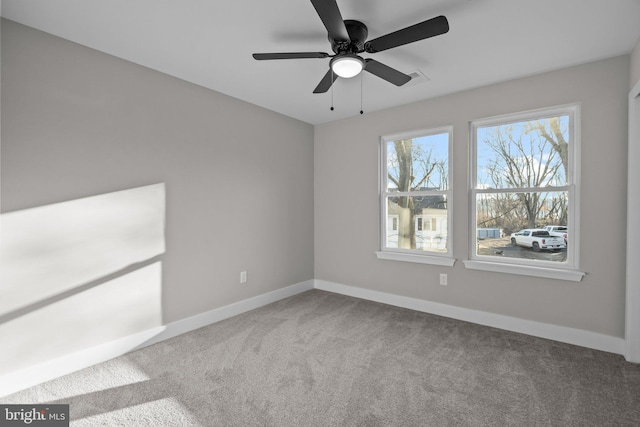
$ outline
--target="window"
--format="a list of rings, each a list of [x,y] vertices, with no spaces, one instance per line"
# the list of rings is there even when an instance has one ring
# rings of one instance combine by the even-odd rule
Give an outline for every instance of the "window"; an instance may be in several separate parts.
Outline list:
[[[381,141],[381,187],[380,194],[381,228],[381,249],[377,252],[378,258],[443,265],[452,265],[455,261],[451,257],[450,231],[451,191],[449,187],[450,178],[450,143],[452,131],[449,127],[417,132],[383,137]]]
[[[578,120],[579,106],[572,105],[498,117],[471,122],[471,235],[470,261],[464,263],[467,267],[573,280],[580,280],[583,274],[577,271],[578,265],[578,172],[579,158]]]

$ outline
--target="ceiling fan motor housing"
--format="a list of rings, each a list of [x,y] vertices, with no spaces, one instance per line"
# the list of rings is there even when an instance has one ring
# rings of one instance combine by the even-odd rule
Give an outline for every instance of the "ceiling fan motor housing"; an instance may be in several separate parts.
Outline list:
[[[329,37],[333,52],[337,54],[344,53],[359,53],[364,51],[365,43],[368,36],[368,30],[365,24],[356,20],[343,20],[348,33],[350,40],[344,41],[338,41]]]

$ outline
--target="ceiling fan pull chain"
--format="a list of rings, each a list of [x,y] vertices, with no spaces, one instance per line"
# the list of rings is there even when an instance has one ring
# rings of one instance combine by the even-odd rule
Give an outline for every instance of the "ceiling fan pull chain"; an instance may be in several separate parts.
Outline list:
[[[360,113],[362,116],[363,112],[363,73],[360,73],[360,79],[361,99],[361,104]]]
[[[334,111],[333,91],[333,83],[331,86],[331,105],[330,110],[333,111]],[[331,69],[331,80],[332,82],[335,81],[334,73],[332,67]]]

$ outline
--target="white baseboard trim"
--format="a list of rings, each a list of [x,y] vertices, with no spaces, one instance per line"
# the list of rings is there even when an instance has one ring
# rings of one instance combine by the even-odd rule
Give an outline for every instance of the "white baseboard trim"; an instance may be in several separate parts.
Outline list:
[[[111,359],[124,354],[139,346],[164,330],[164,326],[160,326],[82,350],[26,368],[0,376],[0,397],[5,396],[41,383]]]
[[[0,398],[38,384],[114,358],[130,352],[165,340],[246,312],[314,288],[314,280],[309,280],[297,284],[266,293],[180,320],[92,347],[33,366],[0,376]]]
[[[625,355],[625,343],[624,339],[597,333],[522,319],[449,305],[321,280],[310,280],[260,295],[164,325],[83,350],[31,367],[0,376],[0,397],[5,396],[41,383],[111,359],[133,351],[246,312],[280,300],[313,289],[317,289],[405,308],[548,339],[603,351]]]
[[[625,351],[625,339],[573,328],[549,324],[465,308],[408,297],[320,280],[315,280],[315,288],[326,291],[405,308],[474,323],[482,325],[580,346],[612,353],[624,355]]]
[[[314,288],[314,280],[309,280],[297,284],[266,293],[199,314],[167,324],[162,332],[153,337],[148,341],[137,347],[136,349],[142,348],[191,331],[226,319],[255,309],[306,291],[310,290]]]

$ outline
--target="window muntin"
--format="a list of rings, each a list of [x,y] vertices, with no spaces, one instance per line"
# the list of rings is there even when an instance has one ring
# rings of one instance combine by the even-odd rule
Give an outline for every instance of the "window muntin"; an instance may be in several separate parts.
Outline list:
[[[578,263],[577,233],[570,232],[577,229],[577,195],[578,171],[575,166],[578,149],[578,105],[572,105],[504,116],[471,122],[472,152],[471,196],[472,210],[471,236],[475,236],[471,249],[471,259],[520,265],[575,269]],[[566,248],[537,251],[537,247],[521,246],[523,239],[518,239],[518,245],[512,244],[512,235],[526,229],[540,229],[546,226],[567,226],[566,237]]]
[[[381,251],[440,256],[451,255],[450,238],[450,210],[451,192],[449,187],[451,127],[392,136],[382,138],[381,149],[382,156],[381,179],[381,216],[382,220]]]

